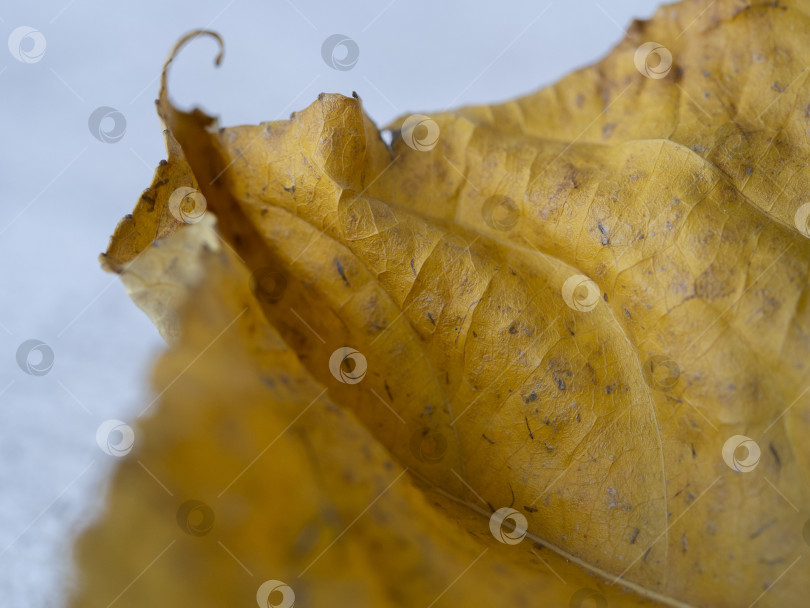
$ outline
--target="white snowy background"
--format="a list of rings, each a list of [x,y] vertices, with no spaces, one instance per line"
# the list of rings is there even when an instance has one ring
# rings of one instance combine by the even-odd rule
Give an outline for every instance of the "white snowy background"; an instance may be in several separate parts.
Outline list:
[[[466,104],[499,102],[534,90],[602,57],[622,36],[633,17],[649,18],[658,3],[654,0],[505,0],[478,2],[411,0],[265,0],[116,0],[4,0],[0,6],[0,38],[12,38],[12,49],[0,44],[0,600],[2,608],[62,607],[73,575],[71,548],[75,536],[103,507],[103,493],[116,461],[96,446],[96,430],[107,418],[130,420],[150,400],[147,381],[151,360],[165,346],[154,327],[126,296],[116,277],[102,272],[97,260],[118,220],[131,210],[166,151],[154,104],[161,67],[171,46],[186,31],[203,26],[218,30],[227,42],[224,63],[214,69],[215,42],[203,37],[184,49],[169,77],[173,98],[182,108],[197,105],[221,117],[223,127],[283,118],[307,106],[321,92],[358,93],[378,126],[406,112],[426,112]],[[324,39],[337,32],[354,39],[359,47],[359,60],[352,70],[332,70],[320,56]],[[92,111],[101,106],[113,107],[126,117],[126,135],[114,144],[94,139],[87,124]],[[28,339],[42,340],[54,353],[53,369],[41,376],[26,374],[15,359],[19,346]],[[46,44],[43,56],[27,64],[14,56],[35,51],[36,34],[16,45],[14,32],[24,25],[37,30]]]

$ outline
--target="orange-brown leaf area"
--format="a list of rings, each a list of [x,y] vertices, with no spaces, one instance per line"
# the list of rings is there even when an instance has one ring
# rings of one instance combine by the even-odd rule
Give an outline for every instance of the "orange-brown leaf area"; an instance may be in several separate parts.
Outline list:
[[[121,279],[172,345],[155,367],[155,399],[135,426],[135,448],[122,459],[111,487],[107,512],[80,540],[77,606],[203,605],[318,606],[802,606],[810,590],[810,206],[810,69],[810,1],[760,2],[685,0],[631,26],[626,37],[605,59],[531,95],[507,103],[404,117],[389,125],[394,140],[388,146],[358,97],[325,94],[286,121],[225,128],[198,110],[183,112],[169,102],[165,68],[158,110],[167,127],[169,157],[132,213],[117,228],[103,264]],[[185,196],[204,202],[202,219]]]

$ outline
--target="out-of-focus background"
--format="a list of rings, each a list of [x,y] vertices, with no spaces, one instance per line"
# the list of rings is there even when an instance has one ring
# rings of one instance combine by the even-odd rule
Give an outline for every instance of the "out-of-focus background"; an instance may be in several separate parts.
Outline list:
[[[170,2],[154,0],[13,0],[0,5],[0,58],[0,391],[0,606],[7,608],[61,607],[72,577],[71,546],[76,534],[102,510],[105,485],[117,461],[97,446],[96,432],[107,419],[131,420],[149,401],[149,365],[164,343],[147,318],[130,302],[117,278],[101,271],[97,259],[118,220],[131,210],[165,152],[161,126],[154,109],[161,67],[171,46],[186,31],[203,27],[219,31],[227,43],[224,61],[218,70],[212,64],[217,48],[212,38],[200,38],[184,49],[170,73],[171,96],[182,108],[197,105],[220,117],[223,126],[287,118],[291,112],[306,107],[320,92],[359,93],[369,114],[380,126],[405,113],[434,111],[465,104],[498,102],[527,93],[601,57],[621,38],[633,18],[650,18],[657,0],[500,0],[496,2],[372,0],[205,0]]]

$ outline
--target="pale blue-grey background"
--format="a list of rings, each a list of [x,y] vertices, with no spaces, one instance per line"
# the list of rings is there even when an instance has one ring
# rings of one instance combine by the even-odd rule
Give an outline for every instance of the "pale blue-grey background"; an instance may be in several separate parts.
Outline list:
[[[650,17],[656,0],[503,0],[474,3],[419,0],[347,1],[281,0],[110,1],[90,0],[4,1],[0,7],[0,319],[0,606],[10,608],[61,607],[71,578],[70,546],[79,529],[101,508],[101,492],[115,462],[95,445],[95,431],[106,418],[131,419],[149,400],[146,379],[151,361],[164,344],[148,320],[128,299],[116,278],[100,271],[97,260],[119,218],[130,211],[166,150],[153,103],[162,64],[175,39],[192,28],[212,27],[227,41],[224,64],[214,69],[215,42],[199,38],[175,62],[170,81],[173,97],[181,106],[202,105],[226,126],[283,118],[309,104],[320,91],[361,94],[366,109],[381,126],[404,112],[437,110],[462,104],[496,102],[527,93],[601,57],[620,39],[633,17]],[[334,71],[321,58],[321,42],[336,32],[352,37],[361,49],[358,63],[350,71]],[[53,370],[41,377],[25,375],[14,358],[18,346],[29,338],[41,339],[54,350]],[[41,31],[48,45],[41,61],[28,64],[17,61],[8,50],[5,40],[20,25]],[[98,106],[113,106],[126,117],[126,135],[113,145],[92,138],[87,122]]]

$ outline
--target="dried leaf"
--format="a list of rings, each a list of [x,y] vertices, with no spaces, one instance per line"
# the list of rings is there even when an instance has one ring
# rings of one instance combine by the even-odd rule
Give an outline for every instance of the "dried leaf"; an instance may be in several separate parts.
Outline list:
[[[201,243],[205,226],[190,224],[150,247],[143,231],[118,229],[108,256],[152,259],[145,300],[171,258],[195,264],[203,283],[190,292],[185,278],[167,278],[188,294],[180,308],[181,340],[160,363],[155,382],[161,401],[156,416],[137,427],[143,442],[118,471],[109,514],[81,543],[86,579],[76,606],[105,605],[158,554],[163,562],[116,600],[118,606],[176,599],[179,603],[249,604],[264,579],[285,581],[304,605],[582,605],[586,597],[599,605],[800,606],[810,589],[810,370],[810,247],[807,204],[809,4],[801,1],[744,5],[730,1],[689,0],[661,9],[651,22],[636,22],[610,56],[544,90],[509,103],[399,119],[389,148],[358,98],[326,94],[287,121],[222,129],[200,111],[185,113],[170,104],[164,79],[158,109],[182,154],[172,186],[191,173],[228,249],[172,245],[186,232],[200,233],[184,243]],[[193,510],[217,517],[209,535],[181,539],[173,513],[188,498],[203,501],[180,509],[180,522]],[[153,210],[141,207],[142,222],[158,237],[169,197]],[[528,528],[525,538],[498,519],[505,514]]]
[[[136,447],[119,467],[108,508],[108,521],[83,538],[80,549],[87,577],[76,606],[197,605],[211,606],[252,605],[264,580],[287,581],[300,605],[371,606],[417,605],[439,599],[436,605],[535,605],[538,596],[563,605],[575,589],[588,588],[630,606],[652,605],[616,588],[605,587],[560,556],[525,538],[521,552],[491,536],[486,505],[461,505],[394,462],[386,449],[312,377],[267,321],[249,287],[249,273],[232,253],[202,252],[207,280],[191,293],[183,311],[183,341],[161,359],[155,373],[155,386],[167,387],[155,416],[143,418],[136,431]],[[475,576],[449,584],[473,563]],[[147,250],[142,257],[166,255],[164,247]],[[137,573],[148,567],[141,580],[130,586]]]

